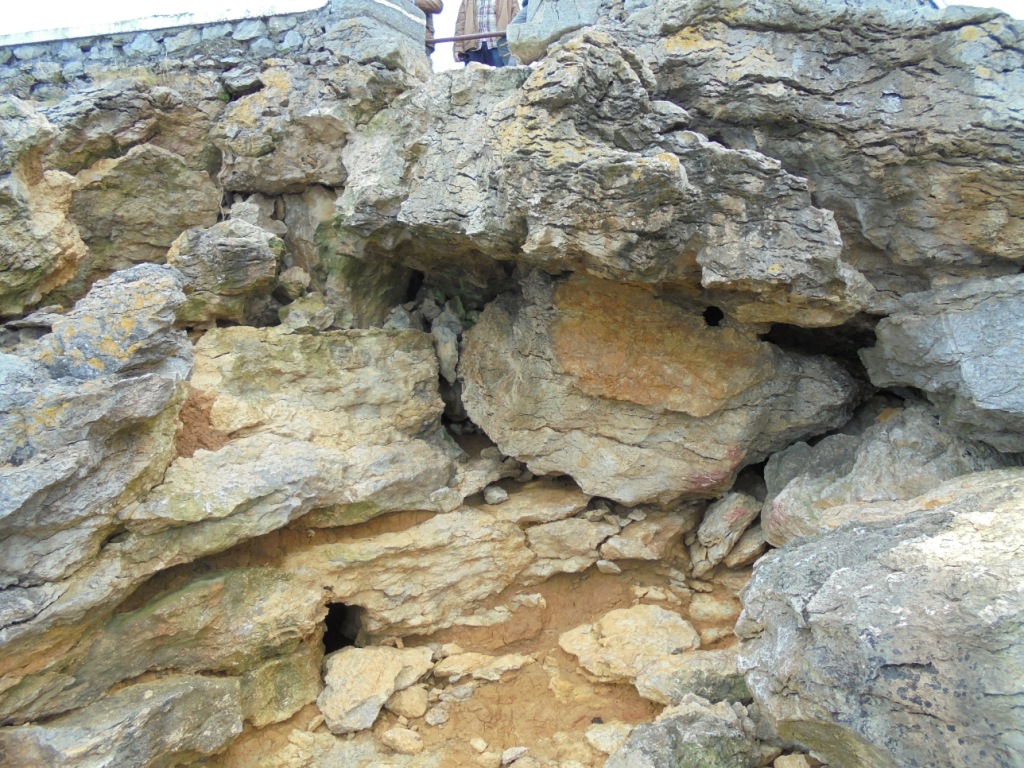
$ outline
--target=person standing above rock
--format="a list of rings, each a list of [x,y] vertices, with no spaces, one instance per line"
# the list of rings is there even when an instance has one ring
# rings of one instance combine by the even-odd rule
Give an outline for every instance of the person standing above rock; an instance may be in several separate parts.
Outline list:
[[[434,30],[433,17],[435,13],[440,13],[443,9],[443,4],[442,0],[415,0],[416,7],[422,11],[425,15],[426,21],[426,52],[429,57],[434,51]]]
[[[501,37],[488,37],[478,40],[466,40],[456,41],[454,51],[456,60],[466,62],[474,61],[496,67],[501,67],[507,64],[507,53],[503,54],[500,49],[507,49],[507,42],[503,35],[512,18],[520,11],[518,0],[462,0],[456,23],[455,32],[456,37],[490,33],[502,33]]]

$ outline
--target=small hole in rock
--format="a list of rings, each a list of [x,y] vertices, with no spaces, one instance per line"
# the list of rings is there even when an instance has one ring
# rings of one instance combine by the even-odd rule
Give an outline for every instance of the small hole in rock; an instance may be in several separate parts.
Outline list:
[[[340,603],[330,603],[324,622],[324,631],[323,640],[325,653],[330,653],[343,648],[356,645],[362,628],[363,613],[364,609],[358,606],[350,606]]]
[[[721,309],[715,306],[709,306],[704,310],[702,314],[705,321],[708,326],[715,327],[719,326],[725,315]]]

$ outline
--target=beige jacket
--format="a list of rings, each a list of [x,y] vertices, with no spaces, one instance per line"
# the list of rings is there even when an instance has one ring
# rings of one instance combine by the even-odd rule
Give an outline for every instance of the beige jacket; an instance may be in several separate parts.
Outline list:
[[[455,36],[475,34],[479,31],[476,13],[476,0],[462,0],[457,19],[455,29]],[[496,0],[497,20],[497,31],[504,32],[512,18],[518,14],[520,7],[518,0]],[[463,41],[454,43],[454,54],[456,61],[461,61],[459,55],[464,52],[479,49],[482,44],[480,40],[474,41]],[[496,44],[498,37],[492,41]]]

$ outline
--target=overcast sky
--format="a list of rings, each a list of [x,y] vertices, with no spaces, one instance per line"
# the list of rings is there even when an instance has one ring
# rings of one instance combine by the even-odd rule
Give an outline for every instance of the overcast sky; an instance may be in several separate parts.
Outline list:
[[[40,0],[36,2],[23,2],[19,0],[7,0],[4,11],[0,15],[0,35],[20,32],[87,25],[149,16],[190,12],[206,16],[227,13],[238,18],[306,10],[323,5],[324,0],[145,0],[94,0],[90,3],[79,0]],[[443,37],[452,35],[460,0],[445,0],[444,11],[435,18],[436,36]],[[999,7],[1018,18],[1024,18],[1024,0],[998,0],[990,3],[971,3],[979,5]],[[438,47],[433,58],[436,71],[457,66],[452,59],[451,44]]]

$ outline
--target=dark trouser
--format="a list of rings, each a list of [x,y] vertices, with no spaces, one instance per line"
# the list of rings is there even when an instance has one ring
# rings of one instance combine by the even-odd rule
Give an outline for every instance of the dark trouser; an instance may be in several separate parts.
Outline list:
[[[505,66],[505,62],[497,48],[483,48],[467,51],[468,61],[479,63],[494,67],[501,67]]]

